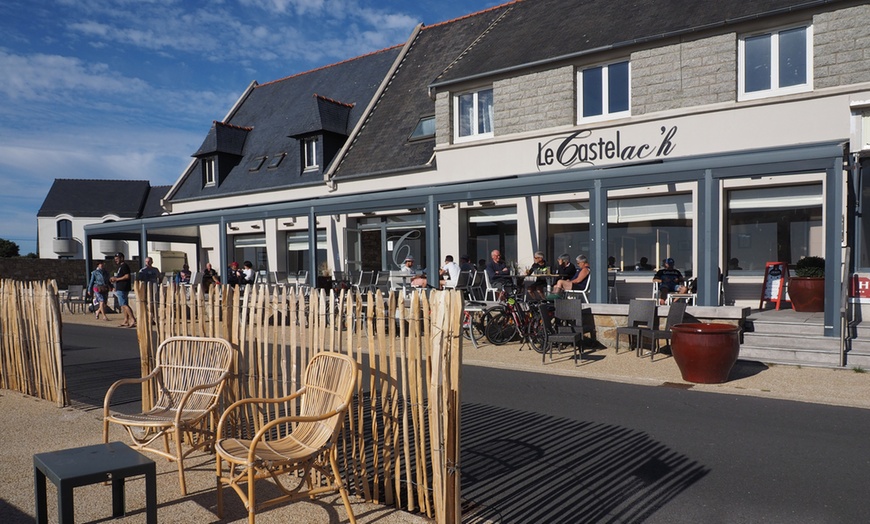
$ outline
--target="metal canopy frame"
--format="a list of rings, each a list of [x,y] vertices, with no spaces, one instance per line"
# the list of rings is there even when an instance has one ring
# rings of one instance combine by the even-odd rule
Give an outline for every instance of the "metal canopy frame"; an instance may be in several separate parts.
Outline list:
[[[606,267],[607,225],[607,190],[697,181],[699,203],[695,218],[698,222],[699,290],[700,305],[713,306],[714,297],[718,297],[720,180],[756,176],[773,176],[824,171],[827,187],[839,188],[847,175],[843,167],[844,149],[848,142],[844,140],[719,154],[604,167],[580,167],[551,172],[536,172],[469,182],[419,186],[369,192],[361,199],[360,194],[330,195],[309,199],[119,221],[85,226],[86,260],[89,260],[89,240],[94,239],[114,239],[139,240],[141,254],[146,252],[147,240],[168,239],[199,243],[199,226],[220,225],[220,250],[221,268],[227,264],[226,226],[229,222],[307,216],[312,224],[318,216],[390,210],[400,208],[424,208],[431,239],[425,248],[428,260],[439,261],[439,204],[588,191],[592,208],[590,222],[592,267]],[[825,191],[826,239],[843,239],[843,223],[838,217],[843,207],[842,191]],[[826,272],[826,302],[838,305],[841,293],[836,271]],[[825,257],[832,268],[840,267],[842,257],[839,242],[827,242]],[[839,317],[826,307],[825,332],[828,337],[839,333]],[[606,274],[595,273],[592,284],[593,297],[606,296]],[[311,230],[309,236],[309,249],[316,250],[316,234]],[[316,275],[315,263],[312,257],[309,275]]]

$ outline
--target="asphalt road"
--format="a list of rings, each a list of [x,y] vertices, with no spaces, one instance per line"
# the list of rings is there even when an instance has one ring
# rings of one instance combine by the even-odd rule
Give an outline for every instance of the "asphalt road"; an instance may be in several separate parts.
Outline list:
[[[552,523],[578,522],[833,523],[867,522],[870,503],[867,497],[870,475],[870,410],[709,393],[666,387],[641,386],[577,378],[467,366],[463,367],[461,455],[462,493],[466,502],[463,522]]]

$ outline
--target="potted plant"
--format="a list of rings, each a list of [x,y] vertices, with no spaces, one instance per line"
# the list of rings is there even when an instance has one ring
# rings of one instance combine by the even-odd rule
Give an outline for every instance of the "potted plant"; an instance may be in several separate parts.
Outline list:
[[[817,256],[808,256],[799,260],[794,269],[795,275],[789,279],[788,288],[788,295],[794,310],[800,312],[824,312],[825,274],[825,259]]]

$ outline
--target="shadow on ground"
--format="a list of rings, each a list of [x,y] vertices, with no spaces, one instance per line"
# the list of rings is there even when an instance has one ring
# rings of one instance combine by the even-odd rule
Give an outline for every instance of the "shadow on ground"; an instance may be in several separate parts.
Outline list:
[[[477,404],[464,404],[462,414],[462,434],[461,474],[464,524],[521,522],[550,523],[577,522],[641,522],[709,473],[710,469],[675,452],[641,432],[617,426],[571,420]]]

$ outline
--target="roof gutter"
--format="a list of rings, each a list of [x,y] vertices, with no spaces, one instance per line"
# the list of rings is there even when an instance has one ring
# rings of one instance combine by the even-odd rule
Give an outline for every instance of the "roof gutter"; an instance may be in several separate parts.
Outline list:
[[[350,148],[361,130],[364,126],[368,118],[392,80],[401,64],[404,60],[412,45],[421,31],[423,24],[421,23],[416,26],[375,93],[370,100],[364,112],[359,119],[347,140],[343,144],[335,159],[331,164],[323,176],[324,182],[330,192],[337,190],[333,178],[335,173],[347,152]]]
[[[197,160],[196,158],[193,158],[181,176],[176,181],[164,197],[160,201],[160,206],[166,211],[171,213],[172,207],[170,200],[180,186],[190,174],[193,167]],[[247,99],[254,89],[260,84],[254,79],[228,112],[222,121],[225,122],[231,118],[241,106],[243,102]]]
[[[635,39],[616,43],[527,63],[520,64],[504,68],[440,82],[433,82],[428,86],[430,91],[456,84],[468,82],[492,76],[500,75],[530,68],[569,60],[609,50],[617,49],[662,39],[675,37],[749,21],[775,15],[807,9],[827,4],[840,2],[843,0],[811,0],[800,4],[746,16],[723,20],[723,21]]]

